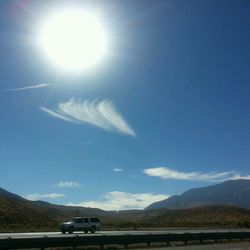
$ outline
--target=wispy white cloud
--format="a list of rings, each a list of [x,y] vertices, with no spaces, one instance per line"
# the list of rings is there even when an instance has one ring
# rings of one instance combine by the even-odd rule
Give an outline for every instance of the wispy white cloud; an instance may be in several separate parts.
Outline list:
[[[105,210],[116,210],[137,209],[142,209],[155,202],[165,199],[169,197],[170,196],[162,194],[142,193],[135,193],[135,194],[123,192],[115,191],[114,191],[104,194],[102,200],[92,201],[85,201],[78,203],[70,203],[66,205],[73,206],[81,206],[86,207],[99,208]]]
[[[90,141],[87,141],[83,142],[83,144],[88,145],[88,144],[92,144],[94,142]]]
[[[56,193],[46,194],[35,193],[33,194],[29,194],[25,196],[26,199],[34,201],[35,200],[51,199],[53,200],[56,199],[64,198],[65,196],[64,194],[60,194]]]
[[[113,171],[116,172],[122,172],[124,170],[121,168],[113,168]]]
[[[61,181],[55,184],[55,186],[59,188],[76,188],[80,187],[80,183],[75,181]]]
[[[8,89],[4,91],[10,92],[13,91],[21,91],[33,89],[44,88],[50,86],[50,84],[46,83],[40,83],[42,84],[38,84],[26,86],[23,87]]]
[[[152,168],[144,169],[143,172],[147,175],[161,178],[162,179],[168,179],[183,180],[194,181],[215,182],[220,182],[228,180],[245,179],[250,179],[250,175],[241,175],[237,172],[236,171],[216,172],[203,173],[199,172],[182,172],[178,171],[165,167],[155,167],[157,168]]]
[[[50,109],[48,109],[44,107],[40,107],[41,110],[49,114],[50,115],[59,119],[60,119],[70,122],[77,123],[79,122],[74,121],[74,120],[62,115],[61,114],[54,111]]]
[[[122,116],[117,110],[111,101],[105,100],[97,102],[98,101],[90,101],[86,100],[84,101],[71,99],[67,102],[58,104],[57,108],[53,109],[49,109],[45,107],[41,107],[41,111],[42,110],[52,116],[69,122],[80,123],[78,124],[87,123],[111,132],[117,132],[128,135],[132,136],[136,136],[136,134],[132,128],[130,127]]]

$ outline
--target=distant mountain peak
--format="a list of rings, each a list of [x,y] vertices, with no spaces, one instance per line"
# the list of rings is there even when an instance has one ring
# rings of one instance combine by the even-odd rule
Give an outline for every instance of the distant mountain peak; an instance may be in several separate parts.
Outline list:
[[[163,208],[174,209],[180,209],[197,207],[207,205],[227,205],[236,206],[244,208],[250,208],[250,180],[244,179],[239,179],[235,180],[229,180],[222,183],[212,185],[204,187],[199,188],[195,188],[188,190],[180,195],[176,195],[169,197],[169,198],[152,204],[147,207],[146,210]]]

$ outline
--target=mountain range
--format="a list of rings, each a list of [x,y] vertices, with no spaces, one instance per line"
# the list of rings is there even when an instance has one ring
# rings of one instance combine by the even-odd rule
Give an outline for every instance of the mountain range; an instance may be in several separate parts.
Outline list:
[[[232,180],[226,181],[222,183],[206,187],[198,188],[191,189],[185,192],[180,195],[175,195],[170,197],[166,199],[152,204],[147,207],[146,210],[158,209],[162,208],[171,209],[180,209],[191,208],[210,205],[227,205],[240,207],[245,208],[250,208],[250,180],[239,179],[237,180]]]
[[[234,180],[203,188],[192,189],[178,196],[173,196],[168,199],[152,204],[143,210],[111,211],[105,211],[94,208],[76,207],[57,205],[42,201],[29,201],[17,195],[0,188],[0,231],[4,232],[9,231],[22,231],[57,230],[60,223],[67,221],[76,216],[96,216],[100,218],[104,229],[116,228],[159,227],[177,227],[181,226],[188,227],[220,226],[224,227],[233,226],[250,226],[250,209],[250,191],[250,181],[246,180]]]

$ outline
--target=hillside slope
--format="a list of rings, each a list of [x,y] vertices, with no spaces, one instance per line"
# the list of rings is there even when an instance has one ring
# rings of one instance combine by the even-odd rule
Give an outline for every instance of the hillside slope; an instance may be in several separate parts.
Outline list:
[[[97,216],[104,215],[106,212],[99,209],[79,207],[71,207],[56,205],[41,201],[30,201],[23,198],[17,195],[0,188],[0,227],[2,231],[18,228],[29,229],[33,229],[33,228],[37,230],[47,228],[57,228],[60,223],[71,218],[75,216]]]
[[[190,208],[207,205],[228,205],[240,207],[245,208],[250,208],[250,180],[244,180],[232,180],[228,181],[218,184],[201,188],[197,188],[189,190],[180,195],[176,195],[162,201],[156,202],[147,207],[146,210],[153,209],[167,208],[170,209],[179,209]]]

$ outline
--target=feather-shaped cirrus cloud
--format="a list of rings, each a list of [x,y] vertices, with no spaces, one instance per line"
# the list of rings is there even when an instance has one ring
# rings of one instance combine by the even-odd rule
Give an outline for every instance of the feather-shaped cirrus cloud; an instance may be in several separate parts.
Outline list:
[[[128,124],[121,114],[117,110],[112,102],[107,100],[98,101],[80,100],[71,99],[68,101],[63,103],[59,103],[55,109],[51,109],[44,107],[39,108],[51,116],[66,121],[80,124],[87,123],[111,132],[116,132],[135,137],[137,135],[132,128]]]

